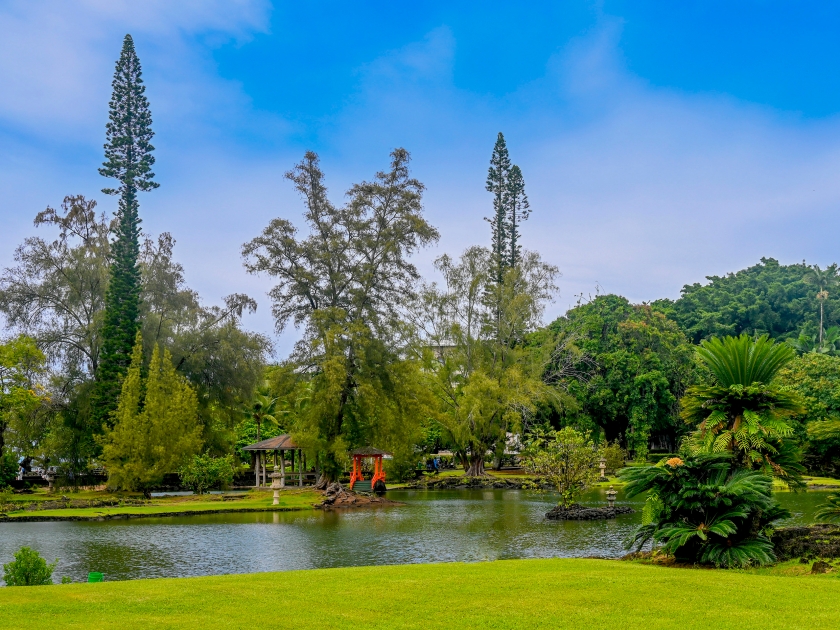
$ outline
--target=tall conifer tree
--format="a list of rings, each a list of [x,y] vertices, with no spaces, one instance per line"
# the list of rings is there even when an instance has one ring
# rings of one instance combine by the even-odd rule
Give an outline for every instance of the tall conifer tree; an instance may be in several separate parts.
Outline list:
[[[525,184],[521,170],[517,165],[513,165],[510,170],[507,185],[507,191],[509,207],[509,225],[508,230],[510,243],[508,247],[510,267],[516,267],[521,256],[521,247],[519,243],[519,224],[528,218],[530,211],[529,203],[525,191]]]
[[[509,257],[508,252],[508,213],[509,199],[508,182],[511,165],[508,152],[503,134],[499,132],[493,151],[485,189],[493,194],[493,216],[487,219],[491,225],[492,235],[493,277],[497,284],[502,284]]]
[[[139,308],[141,285],[140,270],[138,264],[140,224],[137,196],[138,191],[148,191],[158,187],[151,168],[154,163],[152,140],[151,114],[142,79],[141,67],[130,35],[126,35],[112,84],[113,89],[106,132],[105,161],[99,171],[101,175],[117,180],[118,187],[102,189],[105,194],[119,195],[119,200],[104,320],[101,361],[97,371],[92,413],[98,424],[111,424],[110,415],[116,408],[122,381],[131,363],[132,350],[139,327]]]

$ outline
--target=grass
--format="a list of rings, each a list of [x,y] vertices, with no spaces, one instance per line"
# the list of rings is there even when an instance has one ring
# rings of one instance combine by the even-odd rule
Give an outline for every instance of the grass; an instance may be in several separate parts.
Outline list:
[[[740,630],[778,628],[811,630],[840,627],[840,582],[836,574],[802,577],[786,577],[717,570],[672,569],[627,562],[574,559],[554,559],[331,569],[291,572],[0,589],[0,628],[243,628],[268,619],[295,629],[364,628],[368,629],[451,628],[557,629],[568,628],[668,630],[698,628],[735,629]]]
[[[322,499],[321,495],[311,490],[298,490],[288,489],[281,492],[279,506],[273,506],[273,493],[264,491],[253,491],[234,497],[227,495],[214,495],[163,497],[153,499],[141,505],[111,506],[51,509],[30,511],[22,509],[5,513],[8,520],[46,519],[55,520],[64,520],[143,516],[163,516],[187,513],[295,510],[311,509],[313,504],[318,502]],[[97,496],[84,498],[107,498],[101,493]],[[64,495],[71,499],[80,497]]]

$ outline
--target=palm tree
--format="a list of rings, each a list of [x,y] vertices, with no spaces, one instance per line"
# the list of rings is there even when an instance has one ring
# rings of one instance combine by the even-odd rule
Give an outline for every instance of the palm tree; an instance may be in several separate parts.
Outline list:
[[[732,452],[737,466],[748,468],[759,468],[782,479],[791,486],[802,486],[801,474],[804,470],[798,460],[798,452],[789,438],[794,430],[786,421],[788,417],[806,412],[798,395],[772,383],[779,370],[795,356],[795,351],[788,344],[777,344],[765,335],[755,340],[744,334],[739,337],[714,338],[703,342],[697,350],[698,357],[711,373],[711,383],[690,386],[681,402],[683,418],[698,429],[689,438],[688,444],[693,453],[715,453]]]
[[[820,304],[819,348],[822,348],[823,344],[824,301],[828,298],[829,294],[828,290],[836,288],[840,283],[840,276],[838,276],[838,265],[834,262],[822,271],[818,265],[814,265],[803,278],[804,282],[814,285],[819,289],[816,296]]]
[[[256,424],[257,430],[257,434],[256,438],[258,443],[260,441],[261,425],[265,422],[269,422],[277,425],[277,421],[273,414],[276,406],[277,398],[257,391],[252,401],[251,409],[250,413]]]

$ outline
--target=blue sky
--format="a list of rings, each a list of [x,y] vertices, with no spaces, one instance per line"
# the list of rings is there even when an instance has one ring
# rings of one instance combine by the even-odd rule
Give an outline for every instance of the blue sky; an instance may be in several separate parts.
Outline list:
[[[246,324],[269,333],[268,279],[246,275],[238,251],[276,215],[299,219],[301,206],[282,175],[308,149],[319,151],[335,201],[351,185],[386,165],[389,150],[402,145],[412,152],[414,173],[427,185],[426,212],[443,235],[438,246],[418,255],[418,265],[429,274],[434,257],[487,241],[490,200],[483,183],[496,132],[505,132],[513,161],[521,166],[534,213],[523,229],[525,244],[561,268],[560,294],[547,315],[562,313],[580,293],[618,292],[635,301],[677,296],[682,285],[753,264],[762,256],[826,264],[839,260],[836,244],[840,223],[840,5],[827,2],[655,2],[635,1],[477,2],[269,2],[265,0],[148,0],[140,4],[116,0],[0,1],[0,265],[11,265],[14,247],[33,232],[33,215],[71,193],[94,197],[110,213],[116,204],[99,192],[105,183],[98,175],[113,67],[125,32],[133,35],[143,67],[156,130],[158,189],[140,200],[145,231],[172,233],[189,282],[210,303],[233,291],[248,291],[261,305]],[[286,353],[294,335],[277,338],[278,355]]]

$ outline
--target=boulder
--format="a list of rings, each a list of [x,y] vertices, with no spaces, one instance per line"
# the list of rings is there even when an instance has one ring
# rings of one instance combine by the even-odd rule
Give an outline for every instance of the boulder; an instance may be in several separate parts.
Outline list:
[[[575,504],[565,508],[559,505],[546,513],[546,518],[553,520],[599,520],[616,518],[619,515],[632,513],[636,510],[626,506],[606,507],[587,507],[579,504]]]
[[[840,526],[828,524],[817,524],[809,526],[787,527],[775,530],[771,537],[777,557],[781,560],[786,560],[796,558],[840,558]]]

